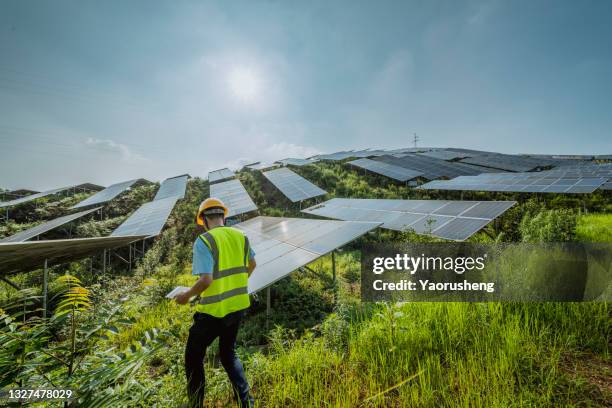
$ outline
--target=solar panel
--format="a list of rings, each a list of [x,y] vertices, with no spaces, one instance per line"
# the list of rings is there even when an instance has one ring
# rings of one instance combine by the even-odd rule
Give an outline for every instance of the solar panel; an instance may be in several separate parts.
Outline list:
[[[257,210],[257,207],[242,184],[239,180],[234,179],[224,182],[210,185],[210,196],[219,198],[229,207],[229,217]]]
[[[171,197],[178,199],[184,198],[185,194],[188,177],[188,175],[182,175],[178,176],[164,180],[154,198],[154,200],[159,200]]]
[[[361,158],[353,161],[348,162],[348,164],[362,168],[370,171],[402,182],[413,179],[422,175],[423,173],[409,169],[382,162],[379,162],[365,158]]]
[[[309,214],[330,218],[352,221],[365,221],[382,222],[382,228],[400,231],[404,231],[410,229],[419,234],[431,235],[446,239],[460,241],[468,238],[515,204],[515,201],[459,201],[437,200],[406,200],[384,199],[357,199],[335,198],[321,204],[310,207],[302,211]]]
[[[448,162],[443,160],[411,153],[399,155],[402,157],[386,156],[381,156],[374,159],[373,160],[390,164],[409,169],[423,173],[424,178],[431,180],[443,177],[451,178],[463,175],[475,175],[485,172],[486,170],[456,162]]]
[[[256,254],[257,268],[249,279],[249,293],[254,293],[270,285],[299,268],[312,262],[322,256],[354,240],[379,226],[379,223],[334,221],[297,218],[271,217],[260,216],[233,226],[246,234]]]
[[[272,183],[292,202],[297,202],[326,194],[326,191],[318,187],[309,181],[287,168],[281,168],[262,173]]]
[[[209,183],[213,183],[228,179],[235,177],[235,176],[234,172],[227,168],[223,168],[221,169],[220,169],[209,172],[208,177]]]
[[[244,166],[247,168],[253,170],[260,170],[258,171],[264,170],[270,168],[277,167],[280,165],[276,163],[267,163],[257,162],[250,164]]]
[[[91,209],[57,218],[53,220],[19,232],[13,235],[0,240],[0,243],[9,242],[19,242],[26,241],[37,236],[82,217],[100,209],[101,207]]]
[[[352,151],[342,151],[329,154],[323,154],[312,157],[319,160],[334,161],[339,161],[344,160],[350,157],[354,157],[355,152],[351,150]]]
[[[503,170],[518,172],[527,172],[542,167],[552,166],[556,163],[550,159],[542,158],[528,157],[524,156],[493,153],[494,154],[478,155],[462,159],[461,162],[476,165]]]
[[[434,150],[423,152],[417,154],[421,155],[447,161],[468,157],[468,154],[449,150],[439,149],[441,150]]]
[[[137,179],[131,180],[114,184],[99,192],[91,196],[72,207],[73,209],[86,207],[103,203],[110,201],[131,187],[134,183],[138,181]]]
[[[606,182],[607,178],[589,178],[573,177],[563,178],[557,175],[551,175],[546,172],[533,173],[485,174],[478,176],[464,176],[455,178],[451,180],[437,180],[421,185],[419,189],[434,190],[490,191],[501,192],[544,192],[567,193],[590,193],[597,189]]]
[[[166,221],[179,198],[175,196],[152,201],[144,204],[139,208],[116,229],[112,232],[111,236],[123,236],[140,235],[150,237],[158,235],[164,227]]]
[[[29,195],[16,199],[4,202],[0,202],[0,208],[10,207],[11,206],[15,206],[41,198],[68,190],[75,186],[67,186],[69,187],[64,187],[46,191],[34,194]]]
[[[103,237],[57,240],[47,240],[12,243],[0,243],[0,269],[2,275],[42,268],[46,258],[52,264],[71,262],[99,253],[105,249],[111,249],[127,245],[132,242],[145,238],[145,236],[128,236],[112,237]]]
[[[289,158],[279,160],[276,162],[285,165],[290,165],[300,167],[305,165],[309,165],[314,163],[318,160],[312,159],[311,159]]]

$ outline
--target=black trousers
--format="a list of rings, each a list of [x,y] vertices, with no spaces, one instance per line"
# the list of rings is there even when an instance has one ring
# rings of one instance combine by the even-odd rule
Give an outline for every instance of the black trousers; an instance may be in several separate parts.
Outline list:
[[[249,392],[249,387],[242,364],[235,352],[235,344],[238,331],[244,312],[240,311],[229,314],[223,318],[218,318],[202,313],[195,313],[193,318],[194,322],[190,329],[185,352],[185,370],[187,378],[189,402],[190,407],[202,407],[204,401],[205,387],[205,377],[203,364],[207,347],[213,342],[215,338],[219,337],[220,360],[229,378],[240,407],[254,407],[253,399]]]

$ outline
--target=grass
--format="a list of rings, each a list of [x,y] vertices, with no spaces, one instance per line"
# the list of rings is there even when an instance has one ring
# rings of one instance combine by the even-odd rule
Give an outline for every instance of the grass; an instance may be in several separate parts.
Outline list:
[[[577,240],[581,242],[612,242],[612,214],[591,214],[578,217],[578,224],[576,230]]]

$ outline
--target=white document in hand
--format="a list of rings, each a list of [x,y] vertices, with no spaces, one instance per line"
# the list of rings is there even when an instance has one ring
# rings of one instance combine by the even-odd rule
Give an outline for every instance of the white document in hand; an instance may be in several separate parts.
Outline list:
[[[179,286],[177,286],[170,292],[165,296],[166,298],[171,299],[175,298],[178,294],[182,293],[190,289],[189,287]]]

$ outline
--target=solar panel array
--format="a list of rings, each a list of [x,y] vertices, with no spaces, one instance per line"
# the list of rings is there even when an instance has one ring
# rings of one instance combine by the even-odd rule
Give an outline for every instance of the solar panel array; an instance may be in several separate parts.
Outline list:
[[[178,199],[184,198],[185,193],[188,179],[188,175],[182,175],[178,176],[164,180],[161,185],[154,198],[154,200],[159,200],[171,197]]]
[[[318,160],[314,159],[310,159],[290,158],[285,158],[287,159],[278,160],[277,163],[280,163],[284,165],[290,165],[299,167],[312,164],[316,162]]]
[[[0,243],[0,271],[2,275],[42,268],[46,259],[52,264],[76,261],[99,253],[105,249],[111,249],[123,246],[143,238],[143,236],[128,236],[114,237],[102,237],[56,240],[48,240],[6,243]]]
[[[254,293],[268,286],[299,268],[312,262],[322,256],[354,240],[379,226],[381,223],[361,222],[350,222],[296,218],[268,217],[260,216],[233,226],[245,232],[251,245],[256,253],[257,265],[257,270],[249,279],[249,293]]]
[[[209,172],[208,177],[209,183],[213,183],[232,178],[236,177],[234,172],[227,168],[222,168],[224,169],[220,169]]]
[[[323,154],[315,156],[313,157],[319,160],[334,161],[339,161],[344,160],[350,157],[355,157],[354,155],[355,151],[339,151],[341,152],[337,152],[329,154]]]
[[[383,199],[357,199],[336,198],[301,211],[310,214],[330,218],[353,221],[383,222],[382,227],[393,230],[402,231],[410,229],[417,233],[431,235],[445,239],[459,241],[465,240],[478,231],[515,204],[515,201],[458,201],[436,200],[405,200]]]
[[[73,209],[86,207],[108,202],[131,187],[138,179],[131,180],[114,184],[97,193],[78,203],[72,207]]]
[[[476,155],[462,159],[461,162],[464,163],[476,165],[503,170],[518,172],[527,172],[538,168],[555,165],[555,162],[549,159],[512,155],[501,154],[495,153],[496,154]]]
[[[449,162],[431,157],[421,156],[417,154],[404,154],[400,157],[386,156],[377,157],[373,160],[390,164],[420,172],[423,174],[422,177],[431,180],[443,177],[450,178],[456,177],[462,175],[473,175],[480,174],[486,171],[486,170],[473,166],[471,166],[456,162]]]
[[[292,202],[297,202],[326,194],[326,191],[318,187],[309,181],[287,168],[281,168],[265,172],[262,174],[273,184]]]
[[[539,175],[556,175],[560,177],[593,177],[612,178],[612,163],[608,163],[604,164],[587,164],[572,166],[560,166],[553,169],[536,173]]]
[[[470,156],[468,154],[444,149],[437,150],[433,150],[424,152],[417,153],[421,155],[447,161],[454,160]]]
[[[101,207],[95,208],[71,214],[43,223],[0,240],[0,243],[15,242],[23,242],[68,223],[100,209]]]
[[[591,193],[605,183],[607,179],[601,178],[589,178],[575,177],[563,178],[557,175],[549,175],[540,173],[498,174],[486,174],[471,177],[467,176],[460,177],[450,180],[438,180],[430,182],[419,187],[419,188],[429,190],[452,190],[475,191],[518,192],[528,192],[532,193],[537,192],[560,193]]]
[[[257,207],[242,184],[239,180],[231,180],[210,185],[210,196],[220,198],[229,209],[229,217],[257,210]]]
[[[0,202],[0,208],[15,206],[41,198],[51,195],[66,191],[74,187],[75,186],[67,186],[69,187],[64,187],[46,191],[26,196],[12,200],[3,202]]]
[[[366,158],[363,158],[348,162],[348,164],[362,168],[370,171],[402,182],[416,178],[422,175],[423,173],[409,169],[386,163],[372,160]]]

